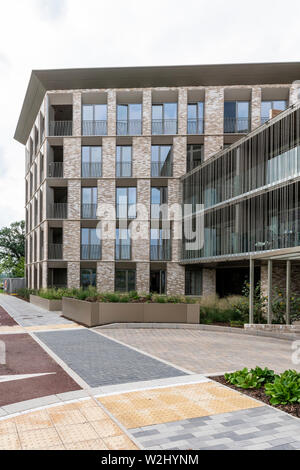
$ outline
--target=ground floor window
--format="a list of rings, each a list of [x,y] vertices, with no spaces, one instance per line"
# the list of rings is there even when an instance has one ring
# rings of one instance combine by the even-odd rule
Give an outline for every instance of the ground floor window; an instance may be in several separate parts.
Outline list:
[[[65,268],[50,268],[48,271],[48,287],[61,288],[67,287],[67,269]]]
[[[202,270],[196,270],[186,269],[185,278],[185,295],[201,296],[202,294]]]
[[[115,280],[115,291],[118,292],[131,292],[136,290],[136,271],[132,269],[130,270],[125,270],[118,269],[117,271],[116,269]]]
[[[96,269],[81,269],[80,273],[81,277],[81,286],[83,289],[87,289],[90,286],[96,287]]]
[[[166,293],[166,272],[163,270],[154,270],[150,272],[150,291],[151,293],[155,293],[163,295]]]

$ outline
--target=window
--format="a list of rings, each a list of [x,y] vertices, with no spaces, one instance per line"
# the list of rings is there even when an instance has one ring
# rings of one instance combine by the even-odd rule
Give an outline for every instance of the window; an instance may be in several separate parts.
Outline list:
[[[101,177],[102,171],[102,147],[98,146],[83,146],[82,149],[82,178],[96,178]]]
[[[117,204],[116,210],[118,219],[132,219],[136,218],[137,191],[135,187],[120,187],[122,188],[117,188],[116,193],[116,206]]]
[[[188,269],[187,267],[185,274],[185,295],[189,295],[200,296],[202,295],[202,270],[198,270]]]
[[[191,171],[202,163],[203,159],[203,144],[192,144],[187,146],[187,172]]]
[[[151,218],[153,219],[157,219],[162,217],[164,220],[168,219],[168,209],[166,205],[164,209],[162,206],[167,204],[168,202],[168,188],[166,187],[152,187],[151,190]]]
[[[162,295],[166,294],[166,272],[163,270],[158,270],[154,271],[154,270],[150,272],[150,292],[152,293],[156,293]]]
[[[152,177],[171,177],[173,172],[172,163],[172,146],[166,145],[159,146],[157,145],[152,146],[151,167],[151,171]]]
[[[150,257],[151,261],[166,261],[171,259],[171,252],[170,229],[161,229],[153,228],[151,229],[150,252]]]
[[[162,104],[156,104],[152,106],[152,133],[157,135],[162,134],[177,134],[177,103],[166,103]]]
[[[142,104],[131,104],[123,105],[117,105],[117,135],[141,135],[142,131]]]
[[[271,110],[275,110],[284,111],[287,107],[287,101],[285,100],[276,100],[278,101],[272,100],[274,101],[262,101],[261,106],[261,120],[262,124],[269,120],[270,118],[270,112]]]
[[[107,104],[97,104],[95,105],[83,105],[82,112],[83,130],[83,135],[87,136],[92,135],[107,135]]]
[[[117,146],[116,161],[116,177],[120,178],[123,177],[131,177],[132,175],[132,147],[130,146]]]
[[[248,101],[226,101],[224,105],[224,133],[249,133],[249,112],[250,106]]]
[[[116,229],[116,260],[130,260],[131,258],[131,240],[130,233],[129,229],[118,229],[120,228]]]
[[[203,134],[204,132],[204,104],[203,102],[199,102],[197,103],[189,104],[188,107],[188,134]]]
[[[99,260],[101,257],[101,241],[99,237],[99,233],[96,228],[81,228],[81,260]]]
[[[40,184],[41,184],[44,178],[44,157],[42,153],[40,156]]]
[[[123,270],[117,269],[115,275],[115,291],[118,292],[131,292],[136,290],[136,271],[134,270]]]
[[[91,286],[96,287],[96,269],[92,268],[93,269],[82,269],[80,270],[81,282],[81,287],[84,289],[86,289]]]
[[[86,188],[82,188],[82,218],[87,219],[96,219],[97,214],[97,188],[95,187],[88,187]]]

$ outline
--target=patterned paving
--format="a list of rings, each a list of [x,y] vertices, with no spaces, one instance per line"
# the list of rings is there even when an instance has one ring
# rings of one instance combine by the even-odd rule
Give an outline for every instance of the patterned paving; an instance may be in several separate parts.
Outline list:
[[[38,333],[35,335],[67,364],[72,369],[91,387],[98,387],[108,385],[123,384],[142,381],[181,376],[185,375],[182,371],[133,350],[114,341],[112,341],[92,331],[84,329],[79,330]]]
[[[57,406],[26,414],[22,414],[13,418],[0,420],[0,450],[80,450],[137,450],[136,446],[120,428],[97,404],[94,400],[86,400],[79,402]]]
[[[115,339],[146,352],[180,367],[187,369],[199,374],[204,373],[214,373],[237,370],[246,367],[255,367],[259,365],[271,368],[279,372],[289,369],[297,369],[300,373],[300,365],[293,364],[291,360],[292,354],[292,342],[264,337],[247,336],[227,333],[219,333],[197,330],[190,330],[128,329],[101,329],[101,333],[110,338]]]
[[[208,416],[245,409],[256,408],[263,405],[246,396],[212,382],[206,383],[135,392],[105,397],[100,397],[99,400],[124,426],[130,429],[142,427],[205,416]]]
[[[190,450],[281,450],[300,450],[300,422],[290,416],[279,412],[269,407],[263,406],[262,407],[212,416],[195,418],[159,425],[131,429],[132,434],[142,447],[149,449]]]

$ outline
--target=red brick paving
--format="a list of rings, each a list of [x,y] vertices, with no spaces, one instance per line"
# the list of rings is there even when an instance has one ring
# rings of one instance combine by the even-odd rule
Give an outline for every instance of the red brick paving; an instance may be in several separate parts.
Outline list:
[[[16,381],[0,383],[0,406],[3,406],[46,396],[78,390],[82,389],[30,336],[25,334],[19,334],[17,335],[1,335],[0,340],[5,342],[6,348],[6,365],[0,365],[0,376],[32,374],[55,373],[55,375],[51,375]]]
[[[0,326],[6,326],[10,327],[12,326],[16,326],[17,324],[13,318],[0,306]]]

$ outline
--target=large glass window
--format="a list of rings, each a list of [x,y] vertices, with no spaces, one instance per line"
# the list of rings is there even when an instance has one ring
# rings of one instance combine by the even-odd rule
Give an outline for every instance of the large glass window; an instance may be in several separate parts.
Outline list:
[[[98,146],[83,146],[82,149],[82,178],[89,178],[93,177],[96,178],[101,177],[102,169],[102,147]]]
[[[132,147],[130,146],[117,146],[116,161],[116,177],[120,178],[125,177],[131,177],[132,175]]]
[[[203,152],[204,148],[203,144],[189,144],[187,147],[187,172],[191,171],[202,163],[203,159]]]
[[[152,106],[152,133],[157,135],[162,134],[177,134],[177,103],[166,103],[162,104],[156,104]]]
[[[150,252],[150,259],[153,261],[166,261],[171,259],[171,250],[170,229],[163,229],[153,228],[151,229]]]
[[[96,269],[94,268],[90,269],[81,269],[80,273],[81,277],[81,287],[84,289],[86,289],[91,286],[96,287]]]
[[[97,215],[97,187],[85,187],[87,188],[82,188],[82,218],[87,219],[95,219]]]
[[[202,270],[198,270],[192,269],[187,268],[185,274],[185,295],[192,296],[201,296],[202,294]]]
[[[83,123],[82,127],[83,135],[87,136],[92,135],[107,135],[107,104],[96,104],[94,105],[83,105],[82,110],[82,119]]]
[[[261,120],[262,124],[269,120],[270,118],[270,112],[271,110],[275,110],[284,111],[287,107],[287,101],[285,100],[275,100],[271,101],[262,101],[261,106]]]
[[[101,258],[101,241],[99,237],[99,231],[95,228],[81,228],[81,260],[97,260]]]
[[[171,177],[173,173],[172,162],[172,146],[166,145],[159,146],[159,145],[152,146],[151,167],[151,173],[152,177]]]
[[[224,133],[248,133],[250,129],[250,121],[249,117],[250,113],[250,105],[248,101],[226,101],[224,105]]]
[[[128,229],[122,229],[118,228],[117,230],[116,228],[116,260],[130,260],[131,258],[131,243],[130,230]]]
[[[117,106],[117,135],[141,135],[142,131],[142,104],[122,104]]]
[[[151,190],[151,218],[154,219],[162,218],[167,219],[168,215],[168,210],[167,206],[168,200],[168,187],[152,187]],[[164,206],[166,207],[161,207]]]
[[[120,187],[122,188],[117,188],[116,193],[116,206],[117,218],[122,219],[132,219],[136,218],[137,191],[135,187]]]
[[[136,290],[136,271],[132,269],[133,270],[125,270],[117,269],[115,275],[115,288],[116,292],[132,292]]]
[[[188,105],[188,134],[203,134],[204,132],[204,104],[203,102],[199,102],[197,103],[193,103]]]

